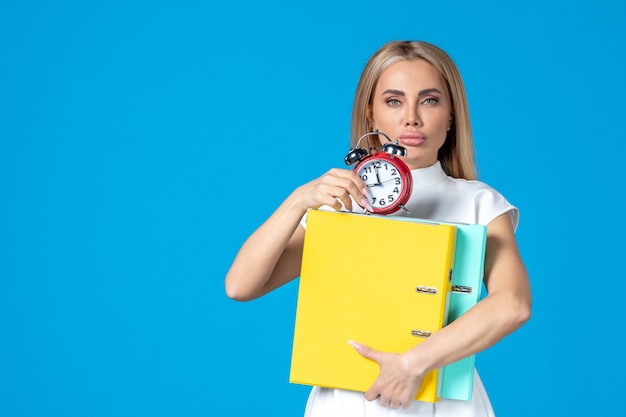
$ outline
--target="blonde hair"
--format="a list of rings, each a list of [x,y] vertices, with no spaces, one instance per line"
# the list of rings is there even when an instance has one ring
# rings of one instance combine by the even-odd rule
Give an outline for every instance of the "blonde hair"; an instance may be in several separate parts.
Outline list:
[[[441,49],[429,43],[418,41],[393,41],[382,46],[368,61],[362,73],[357,86],[353,108],[351,124],[350,143],[353,148],[361,136],[372,130],[368,117],[368,111],[376,84],[382,72],[390,65],[400,61],[421,59],[426,61],[439,71],[447,87],[451,102],[453,122],[444,144],[439,151],[438,158],[445,172],[452,177],[474,180],[477,176],[474,145],[472,135],[467,98],[462,78],[458,69],[450,57]],[[367,146],[371,148],[381,147],[375,135],[371,135],[363,139]]]

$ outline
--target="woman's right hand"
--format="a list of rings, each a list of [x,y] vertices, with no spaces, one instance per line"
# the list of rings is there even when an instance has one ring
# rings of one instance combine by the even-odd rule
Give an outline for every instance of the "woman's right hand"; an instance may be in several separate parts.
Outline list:
[[[368,200],[369,194],[367,187],[355,171],[346,169],[333,168],[320,177],[308,183],[301,186],[294,191],[294,197],[301,208],[305,211],[310,208],[316,209],[324,205],[331,207],[336,210],[340,210],[343,206],[347,211],[352,211],[352,201],[350,197],[356,201],[360,206],[372,210]]]

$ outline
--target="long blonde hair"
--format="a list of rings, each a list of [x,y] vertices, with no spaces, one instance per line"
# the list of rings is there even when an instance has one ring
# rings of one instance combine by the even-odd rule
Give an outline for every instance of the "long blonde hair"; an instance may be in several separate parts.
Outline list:
[[[427,61],[440,73],[448,89],[452,105],[453,121],[451,128],[448,132],[445,143],[439,151],[438,158],[445,172],[452,177],[474,180],[477,176],[474,145],[472,135],[466,91],[459,70],[447,53],[436,46],[422,41],[393,41],[382,46],[369,60],[364,68],[358,83],[354,100],[351,124],[350,143],[353,148],[361,136],[372,130],[368,117],[368,111],[376,84],[383,70],[392,64],[400,61],[420,59]],[[362,140],[366,142],[368,147],[380,147],[375,135],[370,135]]]

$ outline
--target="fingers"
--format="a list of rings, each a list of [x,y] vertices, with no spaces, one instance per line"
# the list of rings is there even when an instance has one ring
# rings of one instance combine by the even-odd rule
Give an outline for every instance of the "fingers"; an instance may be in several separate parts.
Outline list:
[[[365,394],[366,401],[373,401],[378,399],[381,405],[385,407],[389,407],[395,409],[402,408],[406,409],[410,406],[415,395],[411,396],[406,391],[398,387],[383,386],[379,381],[376,381],[369,390]]]
[[[414,384],[408,383],[407,376],[398,365],[398,355],[379,351],[361,343],[350,340],[347,342],[353,346],[358,353],[366,358],[377,362],[380,368],[380,373],[378,378],[365,394],[366,400],[371,401],[378,399],[382,406],[394,409],[402,408],[407,409],[410,405],[419,387],[421,380]]]
[[[401,404],[401,402],[396,400],[391,399],[389,403],[389,407],[393,409],[397,409],[400,408]]]
[[[359,354],[368,359],[378,362],[380,366],[380,362],[383,358],[382,357],[384,354],[366,345],[350,340],[347,342],[352,345],[356,349]]]
[[[384,407],[388,407],[393,409],[397,409],[401,408],[405,409],[409,408],[412,401],[409,399],[402,399],[389,395],[376,394],[372,392],[368,391],[366,394],[366,400],[371,401],[378,399],[380,404]]]
[[[310,207],[316,208],[322,205],[326,205],[338,210],[342,209],[342,204],[348,211],[352,211],[352,199],[362,206],[368,208],[369,204],[368,197],[369,193],[365,185],[360,178],[354,171],[350,170],[334,168],[329,171],[324,175],[308,184],[307,189],[310,189],[310,196],[314,200],[310,202]]]
[[[337,169],[331,169],[325,176],[325,179],[331,187],[333,187],[332,193],[335,198],[339,199],[347,210],[352,211],[352,201],[350,195],[357,203],[362,203],[364,199],[367,202],[367,188],[358,175],[353,170]]]

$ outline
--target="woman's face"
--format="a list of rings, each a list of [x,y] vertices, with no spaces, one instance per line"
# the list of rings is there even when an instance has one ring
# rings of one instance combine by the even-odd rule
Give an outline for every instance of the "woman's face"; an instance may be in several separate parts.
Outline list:
[[[452,122],[449,94],[444,81],[436,69],[426,61],[420,59],[396,62],[383,71],[375,87],[369,111],[369,119],[372,127],[386,134],[393,140],[399,139],[399,144],[407,149],[407,156],[403,159],[411,169],[428,167],[437,161],[438,151],[445,142],[447,131]],[[380,135],[381,145],[388,142],[384,136]]]

